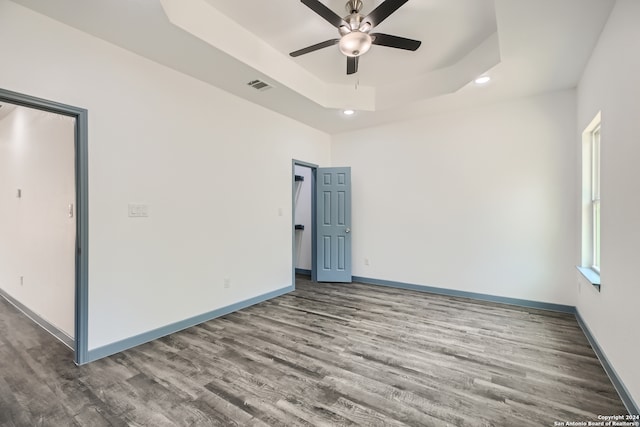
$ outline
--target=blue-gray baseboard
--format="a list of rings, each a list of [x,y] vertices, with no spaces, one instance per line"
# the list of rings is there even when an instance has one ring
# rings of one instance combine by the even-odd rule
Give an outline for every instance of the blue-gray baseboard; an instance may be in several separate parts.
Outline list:
[[[61,330],[50,323],[4,291],[5,290],[0,289],[0,295],[11,304],[24,314],[67,346],[73,350],[75,347],[75,343],[74,339]]]
[[[296,268],[295,271],[296,274],[304,275],[309,276],[311,276],[312,272],[311,270],[306,269]]]
[[[601,363],[605,371],[611,380],[620,397],[630,414],[635,415],[640,415],[640,408],[633,399],[626,387],[619,377],[617,373],[602,350],[599,344],[580,315],[579,311],[576,310],[576,319]]]
[[[354,276],[353,281],[364,283],[417,291],[425,292],[442,295],[469,298],[473,299],[513,305],[517,306],[534,308],[575,314],[575,307],[573,306],[542,302],[504,297],[478,293],[428,286],[398,282],[393,281]]]
[[[216,318],[282,295],[290,292],[294,290],[294,286],[288,286],[283,288],[264,294],[224,307],[168,325],[113,343],[104,346],[89,350],[87,354],[87,362],[91,362],[148,342],[162,337]]]

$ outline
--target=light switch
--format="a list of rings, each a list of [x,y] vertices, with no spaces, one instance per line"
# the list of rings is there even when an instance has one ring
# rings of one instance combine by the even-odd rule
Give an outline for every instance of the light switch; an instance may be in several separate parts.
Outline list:
[[[128,216],[131,217],[148,217],[148,205],[144,204],[129,204],[128,207]]]

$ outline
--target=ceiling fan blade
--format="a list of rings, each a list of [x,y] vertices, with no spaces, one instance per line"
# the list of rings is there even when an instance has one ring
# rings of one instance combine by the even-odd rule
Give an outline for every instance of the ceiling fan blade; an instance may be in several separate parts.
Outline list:
[[[384,20],[398,9],[409,0],[387,0],[382,3],[361,21],[363,22],[368,22],[374,27],[380,24]]]
[[[339,41],[339,39],[331,39],[323,42],[312,45],[296,51],[290,53],[290,56],[295,57],[309,53],[317,50],[337,44]]]
[[[421,41],[401,37],[380,33],[373,33],[369,35],[372,37],[372,44],[407,50],[414,51],[418,49],[421,45]]]
[[[358,71],[358,67],[359,57],[347,57],[347,75],[354,74]]]
[[[311,9],[327,21],[337,28],[344,26],[349,27],[348,23],[326,6],[318,0],[301,0],[301,2]]]

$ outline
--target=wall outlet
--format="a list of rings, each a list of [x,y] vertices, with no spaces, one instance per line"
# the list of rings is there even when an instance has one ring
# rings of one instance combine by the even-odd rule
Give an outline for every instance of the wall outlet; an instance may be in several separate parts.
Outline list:
[[[20,285],[23,286],[24,286],[24,276],[20,276]]]
[[[229,288],[231,284],[231,282],[229,278],[225,278],[224,281],[224,288]]]
[[[364,265],[369,266],[370,264],[370,262],[368,258],[365,258],[364,261]]]

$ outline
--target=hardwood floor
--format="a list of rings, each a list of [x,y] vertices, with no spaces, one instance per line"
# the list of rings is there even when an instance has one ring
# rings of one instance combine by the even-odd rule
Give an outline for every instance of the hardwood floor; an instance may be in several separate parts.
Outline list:
[[[297,291],[81,367],[74,366],[70,351],[3,300],[0,304],[0,426],[122,426],[263,425],[498,426],[553,426],[555,421],[597,421],[597,415],[627,414],[623,405],[572,315],[359,284],[314,284],[298,278]]]

